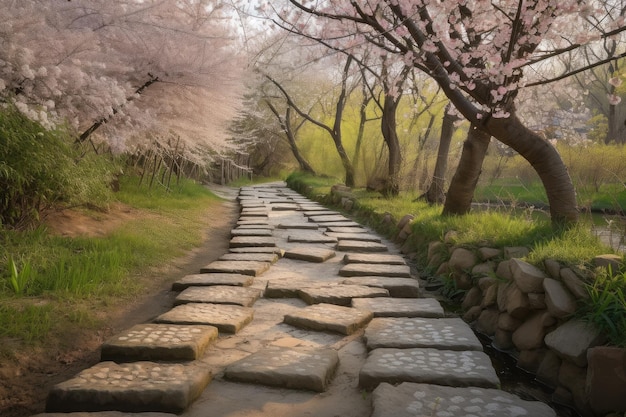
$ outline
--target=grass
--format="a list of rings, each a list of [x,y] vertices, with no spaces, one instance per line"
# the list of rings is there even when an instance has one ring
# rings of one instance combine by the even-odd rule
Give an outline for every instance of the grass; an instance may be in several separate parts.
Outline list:
[[[202,242],[203,226],[207,224],[206,212],[209,208],[219,203],[219,199],[203,187],[190,181],[182,181],[180,187],[172,190],[139,188],[135,178],[125,178],[121,190],[116,196],[118,200],[141,211],[142,215],[104,237],[82,237],[74,238],[55,236],[42,227],[32,231],[0,230],[0,246],[5,250],[0,255],[0,340],[12,340],[12,343],[0,343],[0,353],[9,356],[22,347],[41,344],[52,336],[61,338],[69,326],[93,327],[99,325],[99,309],[130,300],[142,292],[148,283],[146,273],[150,268],[165,264]]]

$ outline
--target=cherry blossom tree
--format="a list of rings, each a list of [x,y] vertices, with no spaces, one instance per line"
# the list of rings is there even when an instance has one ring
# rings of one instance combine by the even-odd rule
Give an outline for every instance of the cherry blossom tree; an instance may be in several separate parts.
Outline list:
[[[309,38],[322,40],[334,48],[349,51],[357,57],[364,44],[373,43],[379,47],[381,52],[410,64],[434,78],[455,107],[475,128],[510,146],[528,160],[540,177],[546,190],[553,222],[559,224],[575,222],[578,217],[574,187],[564,164],[555,148],[523,124],[517,114],[516,97],[529,81],[530,69],[542,62],[599,40],[610,38],[618,40],[625,29],[623,18],[607,21],[601,18],[605,12],[596,1],[560,0],[441,1],[414,0],[308,1],[289,0],[289,5],[281,8],[265,4],[264,10],[275,13],[277,23],[288,30]],[[585,68],[570,68],[569,73]]]

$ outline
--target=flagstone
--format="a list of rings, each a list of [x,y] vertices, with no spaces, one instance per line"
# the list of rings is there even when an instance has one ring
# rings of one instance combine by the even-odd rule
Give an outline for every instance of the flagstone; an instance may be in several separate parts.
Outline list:
[[[299,206],[291,200],[286,200],[290,202],[272,204],[270,208],[274,211],[297,211],[299,208]]]
[[[210,286],[208,287],[190,287],[181,292],[174,300],[174,305],[190,303],[201,303],[224,304],[240,305],[246,307],[251,307],[261,295],[262,291],[257,288],[229,286]]]
[[[267,262],[273,264],[277,262],[279,258],[279,255],[275,253],[227,253],[220,256],[219,260],[234,261],[248,261]]]
[[[259,276],[270,268],[271,264],[267,262],[251,261],[222,261],[218,260],[212,262],[200,270],[201,273],[233,273],[254,276]]]
[[[285,222],[278,224],[277,228],[282,229],[299,229],[316,230],[320,227],[316,224],[311,222],[306,222],[302,221],[298,222],[294,221],[295,222]]]
[[[369,350],[381,348],[433,348],[458,351],[467,350],[482,351],[482,345],[468,324],[459,318],[375,318],[370,324],[365,332],[366,345]]]
[[[387,297],[380,297],[378,298],[356,298],[352,300],[352,307],[374,312],[374,317],[408,317],[439,318],[444,317],[444,310],[439,301],[433,298],[417,298],[409,299],[407,298],[399,299]]]
[[[208,367],[200,365],[195,361],[189,364],[171,364],[147,362],[117,363],[106,361],[80,372],[77,376],[54,386],[49,392],[46,405],[46,412],[57,412],[115,410],[131,412],[156,411],[176,413],[182,412],[198,397],[211,380],[211,372]]]
[[[237,225],[235,229],[235,230],[254,229],[261,229],[272,230],[273,226],[269,225],[266,221],[261,224],[245,224]]]
[[[353,298],[372,297],[389,297],[389,292],[383,288],[378,288],[361,285],[327,285],[317,287],[301,288],[297,293],[300,298],[309,304],[315,304],[324,303],[345,306],[350,306]]]
[[[336,238],[339,240],[367,241],[372,242],[376,242],[380,243],[382,241],[381,237],[368,233],[353,233],[331,232],[325,232],[326,236],[331,236]]]
[[[246,226],[255,226],[263,228],[264,227],[268,227],[269,225],[268,220],[266,219],[257,218],[247,219],[242,220],[240,217],[237,223],[237,227]]]
[[[242,229],[236,228],[231,230],[231,236],[235,237],[236,236],[272,236],[272,232],[270,229],[258,228],[246,228]]]
[[[276,247],[276,240],[270,237],[248,236],[235,236],[230,241],[230,248],[254,246],[255,247]]]
[[[333,257],[337,254],[333,250],[324,248],[308,247],[299,247],[285,251],[285,258],[321,263]]]
[[[371,417],[426,417],[444,415],[450,417],[487,416],[510,417],[528,416],[533,417],[556,417],[556,412],[549,406],[539,401],[528,401],[501,390],[490,388],[468,387],[451,387],[439,385],[414,383],[405,382],[395,386],[382,382],[372,393],[373,412]]]
[[[322,283],[302,280],[277,280],[275,281],[269,281],[265,290],[264,295],[265,298],[299,298],[298,291],[305,288],[312,287],[318,287],[326,285]]]
[[[376,264],[354,263],[349,263],[342,267],[339,272],[339,275],[348,277],[357,276],[373,276],[396,277],[411,277],[411,271],[409,265],[402,265]]]
[[[255,277],[248,275],[229,273],[205,273],[201,274],[194,274],[185,276],[172,284],[172,291],[181,291],[188,287],[193,286],[229,285],[246,287],[252,285]]]
[[[211,326],[159,324],[138,324],[110,338],[101,345],[101,361],[111,360],[119,362],[147,360],[162,361],[188,361],[195,360],[201,357],[205,350],[218,336],[218,328]]]
[[[370,232],[366,229],[362,227],[343,227],[329,226],[327,229],[328,232],[343,233],[354,233],[365,234]]]
[[[337,243],[337,239],[332,237],[326,236],[324,234],[317,232],[303,230],[305,231],[293,231],[288,237],[288,242],[301,243]]]
[[[252,321],[254,311],[252,308],[235,305],[219,304],[191,303],[177,306],[165,313],[157,317],[154,321],[158,323],[183,324],[201,324],[216,326],[220,332],[235,333],[242,329],[246,325]]]
[[[405,298],[415,298],[419,297],[420,288],[417,280],[410,278],[380,277],[376,276],[369,277],[362,276],[350,278],[342,281],[342,284],[351,285],[363,285],[373,287],[383,288],[388,291],[390,297]]]
[[[283,257],[285,250],[275,247],[255,247],[249,246],[251,247],[229,248],[229,252],[234,253],[276,253],[279,257]]]
[[[295,312],[284,316],[284,323],[300,328],[322,331],[329,331],[348,335],[357,331],[368,323],[373,318],[373,313],[368,311],[362,310],[330,304],[316,304],[302,308]]]
[[[242,382],[246,382],[295,389],[301,389],[322,392],[326,390],[339,363],[337,351],[329,348],[310,348],[300,347],[296,348],[272,347],[267,347],[244,358],[228,366],[225,370],[224,375],[226,379]]]
[[[387,246],[383,244],[375,242],[362,241],[346,240],[340,240],[337,246],[337,250],[349,252],[384,252],[388,251]]]
[[[473,386],[489,388],[498,386],[500,382],[492,365],[489,356],[483,352],[473,351],[453,351],[425,348],[398,349],[394,348],[381,348],[371,351],[359,373],[359,386],[367,390],[371,390],[381,383],[397,384],[403,382],[416,382],[461,387]]]
[[[399,265],[406,265],[406,261],[403,256],[391,254],[367,253],[348,253],[343,257],[343,262],[347,264],[354,263],[380,264]]]
[[[355,227],[360,226],[360,224],[356,222],[345,219],[347,220],[338,222],[337,221],[329,222],[323,221],[325,222],[317,222],[318,226],[326,228],[327,227]]]
[[[308,217],[310,222],[318,222],[316,223],[323,222],[331,223],[334,222],[341,222],[348,221],[349,219],[342,215],[335,214],[321,215],[317,214]]]
[[[303,215],[307,217],[320,216],[342,216],[344,220],[348,220],[346,218],[336,211],[333,211],[329,209],[325,208],[322,208],[318,210],[313,210],[305,211],[304,210]],[[333,221],[335,220],[331,220],[329,221]]]

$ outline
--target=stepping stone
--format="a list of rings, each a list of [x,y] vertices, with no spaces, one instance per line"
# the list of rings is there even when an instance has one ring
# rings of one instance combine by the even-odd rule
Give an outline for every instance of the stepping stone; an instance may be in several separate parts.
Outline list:
[[[157,323],[182,324],[198,324],[211,325],[217,327],[220,332],[235,333],[252,321],[254,309],[236,305],[193,303],[177,306],[153,320]]]
[[[303,288],[298,291],[298,296],[303,300],[310,305],[313,304],[325,303],[344,306],[350,306],[353,298],[388,297],[390,293],[385,289],[359,285],[328,285],[326,286]]]
[[[307,217],[320,216],[340,216],[340,213],[327,209],[322,209],[318,210],[304,211],[303,215]],[[344,215],[342,220],[347,220]]]
[[[111,338],[101,345],[101,361],[114,361],[118,362],[151,360],[158,361],[192,361],[200,358],[208,345],[218,338],[218,329],[212,326],[157,324],[138,324]]]
[[[257,218],[253,219],[249,219],[243,220],[240,218],[237,223],[237,227],[246,226],[257,226],[257,228],[265,228],[269,227],[269,223],[268,223],[267,219],[261,219]]]
[[[129,413],[117,411],[100,411],[98,412],[89,412],[57,413],[41,413],[31,417],[176,417],[176,414],[156,412]]]
[[[349,278],[343,281],[342,284],[349,285],[362,285],[386,289],[389,293],[389,297],[406,298],[415,298],[419,297],[419,283],[416,279],[408,278],[378,277],[374,276],[372,277],[363,277]]]
[[[276,240],[270,237],[248,236],[236,236],[236,237],[231,238],[229,248],[243,247],[276,247]]]
[[[373,276],[396,277],[404,277],[409,278],[411,275],[410,267],[407,265],[372,264],[351,263],[342,267],[339,271],[339,275],[348,277],[357,276]]]
[[[339,227],[331,226],[327,228],[328,233],[329,232],[342,233],[356,233],[363,234],[368,233],[368,230],[362,227]]]
[[[240,248],[229,248],[229,252],[234,253],[274,253],[281,257],[284,255],[284,250],[276,247],[242,247]]]
[[[339,306],[331,304],[318,304],[305,307],[292,314],[288,314],[284,316],[284,323],[297,327],[319,331],[329,331],[349,335],[357,331],[368,323],[373,318],[373,313],[368,311]]]
[[[377,242],[379,243],[383,240],[378,236],[367,233],[346,233],[326,232],[325,234],[336,238],[339,240],[367,241],[372,242]]]
[[[288,236],[288,241],[296,243],[337,243],[337,239],[335,238],[324,235],[322,233],[310,231],[302,231],[300,232],[294,232]]]
[[[365,331],[366,345],[369,350],[381,348],[432,348],[458,351],[465,350],[482,351],[483,347],[471,328],[459,318],[441,318],[437,319],[425,318],[375,318]]]
[[[359,373],[359,386],[367,390],[372,390],[379,384],[383,382],[394,384],[405,382],[414,382],[461,387],[472,386],[490,388],[499,386],[500,382],[492,365],[489,356],[483,352],[471,351],[452,351],[424,348],[402,349],[388,348],[374,349],[369,355]]]
[[[298,298],[298,291],[304,288],[313,287],[319,287],[325,285],[323,284],[309,281],[297,280],[278,280],[276,281],[269,281],[264,294],[264,298]]]
[[[247,210],[249,209],[245,209],[241,212],[242,218],[243,216],[250,217],[259,217],[263,218],[263,217],[267,218],[268,217],[268,213],[266,209],[257,210],[253,209]]]
[[[236,228],[231,230],[231,236],[272,236],[272,232],[270,229],[266,229],[256,228],[254,229],[250,228],[240,229]]]
[[[129,412],[158,411],[176,413],[182,412],[200,395],[211,379],[211,370],[194,362],[190,364],[170,364],[147,362],[138,362],[118,364],[107,361],[98,364],[79,373],[76,377],[56,385],[50,391],[47,398],[46,412],[62,412],[116,410]]]
[[[322,392],[326,390],[339,363],[337,351],[329,348],[295,348],[269,347],[248,356],[228,366],[225,370],[224,375],[226,379],[242,382],[246,382],[287,388],[308,390]]]
[[[276,204],[272,204],[271,209],[274,211],[296,211],[300,208],[299,207],[296,203],[280,203]]]
[[[212,286],[208,287],[190,287],[181,292],[174,300],[174,305],[190,303],[202,303],[223,304],[240,305],[246,307],[251,307],[261,295],[261,290],[254,288],[246,287],[224,286]]]
[[[271,264],[267,262],[251,261],[214,261],[200,270],[201,273],[230,273],[254,276],[259,276],[270,268]]]
[[[261,229],[270,230],[274,228],[265,222],[263,225],[253,224],[247,224],[237,225],[236,229],[233,230],[255,229]]]
[[[381,243],[373,242],[362,241],[346,240],[340,240],[337,246],[337,250],[349,252],[384,252],[388,251],[387,246]]]
[[[318,212],[326,211],[329,210],[325,207],[320,205],[304,203],[300,203],[300,209],[301,211]]]
[[[536,417],[556,417],[556,412],[546,404],[539,401],[526,401],[512,394],[497,389],[472,387],[450,387],[438,385],[422,384],[405,382],[397,386],[381,383],[372,393],[373,412],[371,417],[409,417],[444,416],[455,417],[482,416],[515,417],[523,416]]]
[[[206,273],[202,274],[198,274],[188,275],[173,283],[172,288],[173,291],[181,291],[191,286],[202,286],[225,285],[239,286],[246,287],[252,285],[254,278],[248,275],[228,273]]]
[[[251,222],[257,222],[257,224],[267,224],[268,220],[268,216],[251,216],[247,214],[239,217],[238,224],[254,224]],[[244,223],[239,223],[242,222]]]
[[[352,253],[344,255],[343,262],[347,264],[356,263],[378,264],[401,265],[406,265],[406,260],[402,256],[398,255],[389,254],[367,253]]]
[[[232,261],[248,261],[267,262],[273,264],[277,262],[279,258],[279,255],[275,253],[226,253],[219,258],[219,260]]]
[[[285,258],[321,263],[335,256],[336,252],[330,249],[310,247],[300,247],[285,251]]]
[[[336,222],[319,222],[317,223],[319,227],[334,227],[332,226],[339,227],[357,227],[362,226],[358,223],[353,221],[347,220],[346,221]]]
[[[277,228],[282,229],[302,229],[315,230],[319,228],[317,224],[309,222],[310,223],[302,222],[283,222],[285,223],[280,223],[277,227]]]
[[[310,216],[308,217],[310,222],[324,222],[328,223],[341,222],[349,221],[349,219],[342,215],[336,214],[331,214],[327,215],[316,215]]]
[[[352,307],[374,312],[374,317],[411,317],[434,318],[439,318],[444,317],[444,310],[440,303],[433,298],[399,299],[382,297],[378,298],[356,298],[352,300]]]

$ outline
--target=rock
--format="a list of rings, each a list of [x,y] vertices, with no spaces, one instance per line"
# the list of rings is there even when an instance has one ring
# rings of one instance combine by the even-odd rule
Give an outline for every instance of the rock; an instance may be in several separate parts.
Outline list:
[[[586,384],[586,390],[588,394],[590,405],[594,412],[600,414],[604,414],[613,411],[618,411],[621,413],[626,411],[626,349],[606,346],[589,348],[587,355],[588,365]]]
[[[407,265],[374,264],[357,263],[350,263],[342,267],[339,271],[339,275],[344,277],[363,276],[399,277],[410,278],[411,274],[410,267]]]
[[[545,300],[545,294],[541,293],[529,293],[527,294],[529,302],[529,305],[532,310],[543,310],[547,308],[547,306]]]
[[[502,313],[498,318],[498,328],[511,332],[513,332],[519,328],[523,322],[523,321],[515,318],[507,313]]]
[[[472,267],[476,264],[477,259],[475,254],[469,250],[464,248],[456,248],[452,253],[450,258],[448,262],[451,268],[455,268],[453,269],[460,272],[470,271]]]
[[[505,299],[506,307],[506,311],[512,316],[519,319],[523,319],[530,314],[530,306],[527,294],[521,291],[515,284],[509,286],[506,292]]]
[[[561,385],[568,389],[573,395],[574,404],[577,410],[583,415],[590,415],[589,399],[585,391],[586,383],[586,368],[577,366],[568,360],[562,362],[559,372],[558,380],[560,385]]]
[[[482,293],[478,287],[472,287],[465,295],[461,307],[462,305],[463,310],[467,310],[472,307],[480,304],[482,299]]]
[[[447,253],[447,247],[443,242],[439,241],[434,241],[429,243],[428,247],[427,258],[429,263],[430,263],[432,258],[437,254],[440,259],[443,254]]]
[[[414,219],[414,215],[410,214],[405,214],[400,220],[397,225],[397,229],[400,230],[401,230]]]
[[[453,278],[457,289],[465,290],[469,290],[473,287],[473,283],[472,276],[467,273],[454,271]]]
[[[511,261],[507,260],[499,263],[496,269],[496,276],[497,276],[506,280],[511,281],[513,280],[513,277],[510,266],[510,262]]]
[[[585,366],[587,363],[587,350],[592,347],[602,344],[606,338],[599,332],[599,330],[590,324],[577,319],[568,321],[547,335],[545,339],[547,346],[554,350],[561,358],[569,360],[573,362],[578,366]]]
[[[463,316],[463,320],[469,323],[473,322],[478,319],[482,311],[482,308],[478,305],[470,308]]]
[[[476,322],[475,327],[478,332],[490,336],[494,335],[498,326],[498,317],[500,313],[497,309],[484,309],[481,313]]]
[[[397,299],[386,297],[379,297],[375,298],[356,298],[352,300],[352,307],[358,309],[372,311],[375,317],[410,317],[433,318],[441,318],[445,315],[444,310],[440,303],[434,298],[425,298]]]
[[[479,257],[484,261],[485,261],[501,256],[502,252],[500,249],[486,247],[482,247],[478,249],[478,251]]]
[[[543,285],[545,292],[545,300],[548,310],[552,316],[559,318],[564,318],[573,314],[576,310],[576,301],[573,295],[567,291],[564,285],[559,281],[549,278],[545,278],[543,281]]]
[[[477,264],[472,268],[471,272],[473,276],[478,277],[491,277],[494,273],[494,266],[493,262],[486,262],[478,264]]]
[[[451,245],[455,243],[458,236],[458,232],[452,230],[445,233],[444,238],[443,240],[445,244],[449,244]]]
[[[517,366],[521,369],[525,370],[528,372],[535,374],[548,351],[547,349],[541,348],[542,349],[527,350],[521,351],[518,357]]]
[[[505,351],[514,348],[514,344],[512,340],[512,332],[507,331],[497,328],[494,337],[493,341],[493,345],[496,349]]]
[[[624,265],[624,261],[622,256],[614,254],[605,254],[596,256],[593,260],[593,264],[597,267],[605,268],[610,269],[613,275],[619,272],[619,269]]]
[[[286,314],[283,319],[284,323],[300,328],[309,329],[317,331],[327,331],[350,335],[367,325],[373,317],[373,312],[349,307],[338,306],[331,304],[315,304],[295,311],[291,314]]]
[[[543,281],[545,278],[545,274],[538,268],[526,262],[516,259],[512,259],[510,263],[514,281],[521,291],[525,293],[535,292],[539,293],[544,292],[543,285]]]
[[[492,285],[485,291],[483,299],[481,305],[481,307],[486,308],[496,304],[497,300],[497,286],[493,285]]]
[[[558,387],[559,372],[561,365],[561,359],[552,350],[548,350],[542,360],[536,372],[536,376],[538,380],[547,385],[553,388]]]
[[[487,276],[480,278],[478,281],[478,286],[483,292],[487,290],[489,287],[494,286],[500,282],[495,278],[491,276]]]
[[[568,268],[562,268],[560,271],[560,277],[563,283],[576,298],[585,300],[589,299],[589,294],[585,286],[584,282],[572,269]]]
[[[402,241],[406,240],[412,233],[413,231],[412,226],[409,222],[403,226],[403,227],[398,234],[398,239]]]
[[[530,250],[526,247],[505,247],[504,250],[504,257],[507,259],[521,258],[525,258],[530,252]]]
[[[505,283],[499,283],[497,286],[497,302],[498,308],[501,312],[505,312],[507,309],[507,300],[506,300],[510,285],[511,286],[515,284],[511,283],[507,283],[509,282]]]
[[[559,280],[560,276],[560,272],[561,266],[559,262],[551,259],[548,259],[544,260],[544,266],[548,274],[551,278]]]
[[[435,276],[440,276],[449,274],[450,270],[448,263],[449,262],[444,262],[442,263],[441,263],[435,273]]]
[[[541,348],[544,344],[544,338],[548,330],[545,324],[550,323],[550,319],[547,317],[547,313],[542,313],[536,313],[523,323],[513,334],[513,341],[518,350],[531,350]]]

